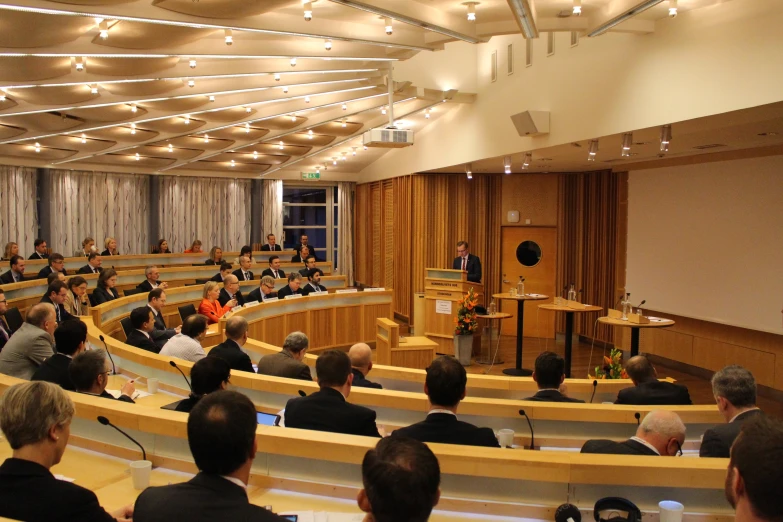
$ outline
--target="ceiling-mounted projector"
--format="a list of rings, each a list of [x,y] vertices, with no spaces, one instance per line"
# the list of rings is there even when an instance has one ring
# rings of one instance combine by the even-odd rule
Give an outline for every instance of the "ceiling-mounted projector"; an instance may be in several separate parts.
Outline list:
[[[368,131],[363,134],[363,145],[368,147],[389,148],[402,148],[414,145],[414,132],[411,130],[405,130],[392,128],[386,129],[373,129]]]

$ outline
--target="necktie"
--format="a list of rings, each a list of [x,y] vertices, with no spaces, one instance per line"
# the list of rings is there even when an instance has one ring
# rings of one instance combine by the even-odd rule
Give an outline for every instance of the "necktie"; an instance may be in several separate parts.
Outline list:
[[[7,331],[3,320],[1,318],[0,320],[0,336],[3,340],[7,341],[10,337]]]
[[[249,280],[248,273],[249,272],[244,272],[244,279],[245,281]]]
[[[466,258],[463,257],[462,260],[462,270],[465,271],[466,271]]]
[[[59,324],[61,320],[60,317],[60,312],[59,305],[55,305],[57,319],[57,323]]]
[[[274,274],[276,279],[279,278],[278,273],[275,269]]]

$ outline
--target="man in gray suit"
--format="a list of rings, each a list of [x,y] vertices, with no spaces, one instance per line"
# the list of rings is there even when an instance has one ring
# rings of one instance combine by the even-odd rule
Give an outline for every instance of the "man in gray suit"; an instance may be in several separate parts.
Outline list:
[[[270,375],[275,376],[312,381],[312,377],[308,366],[303,361],[305,355],[309,345],[309,340],[305,334],[297,331],[292,333],[287,336],[284,342],[282,351],[274,354],[262,357],[258,364],[258,374]]]
[[[57,326],[56,313],[53,305],[48,303],[39,303],[30,308],[27,314],[25,323],[14,334],[0,353],[0,373],[23,379],[30,380],[35,371],[46,359],[54,354],[53,345],[53,334]]]

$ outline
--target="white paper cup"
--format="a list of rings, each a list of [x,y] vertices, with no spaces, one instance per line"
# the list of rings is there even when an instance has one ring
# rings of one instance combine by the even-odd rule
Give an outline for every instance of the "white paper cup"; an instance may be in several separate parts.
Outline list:
[[[498,431],[498,440],[501,447],[505,447],[510,448],[513,446],[515,432],[510,429],[502,429]]]
[[[130,464],[130,468],[132,479],[134,489],[141,491],[149,487],[150,483],[152,465],[152,461],[142,460],[137,461],[132,461]]]
[[[153,394],[157,393],[158,392],[159,384],[159,379],[155,378],[148,378],[147,381],[147,389],[148,393]]]
[[[674,501],[662,501],[658,503],[659,509],[659,514],[660,522],[681,522],[683,517],[684,507],[681,503]]]

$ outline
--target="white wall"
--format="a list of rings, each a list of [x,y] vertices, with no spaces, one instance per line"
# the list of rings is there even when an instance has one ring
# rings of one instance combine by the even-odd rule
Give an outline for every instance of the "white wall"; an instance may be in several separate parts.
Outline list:
[[[478,89],[476,63],[479,46],[463,42],[455,42],[446,45],[444,50],[432,52],[420,52],[412,59],[394,63],[394,80],[399,81],[411,81],[416,87],[420,87],[445,91],[451,89],[457,89],[461,92],[474,93]]]

